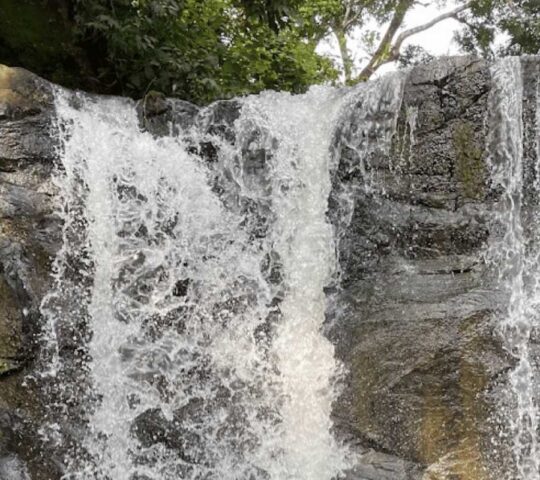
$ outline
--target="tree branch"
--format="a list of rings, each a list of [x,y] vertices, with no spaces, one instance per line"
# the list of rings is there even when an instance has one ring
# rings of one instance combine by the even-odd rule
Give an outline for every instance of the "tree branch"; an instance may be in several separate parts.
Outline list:
[[[337,40],[343,69],[345,84],[350,84],[352,79],[352,75],[353,61],[348,50],[347,45],[346,35],[343,29],[333,28],[332,32]]]
[[[380,43],[377,49],[366,66],[355,80],[355,82],[362,81],[369,79],[378,68],[387,63],[397,60],[400,55],[400,50],[403,43],[406,39],[414,35],[429,29],[443,20],[450,18],[457,18],[457,15],[471,7],[473,1],[469,1],[453,10],[440,15],[434,18],[430,21],[422,25],[401,32],[394,43],[392,44],[393,39],[403,22],[405,15],[414,2],[413,0],[401,0],[387,30]]]
[[[348,32],[350,28],[351,27],[357,24],[364,12],[364,8],[358,8],[358,10],[351,16],[349,18],[346,22],[343,22],[343,28],[345,32]]]
[[[414,0],[401,0],[396,7],[396,10],[384,35],[375,52],[372,56],[368,64],[361,72],[355,81],[361,81],[369,79],[374,72],[378,69],[389,52],[391,43],[397,31],[402,25],[405,15],[409,9],[414,4]]]
[[[430,21],[422,25],[403,31],[398,37],[392,49],[393,50],[399,51],[403,42],[408,38],[414,35],[429,29],[438,23],[444,20],[451,18],[456,18],[458,14],[466,10],[472,6],[472,0],[452,10],[436,17]]]
[[[346,7],[345,13],[343,19],[343,25],[344,25],[349,21],[349,17],[351,10],[351,4],[350,2],[346,2]]]

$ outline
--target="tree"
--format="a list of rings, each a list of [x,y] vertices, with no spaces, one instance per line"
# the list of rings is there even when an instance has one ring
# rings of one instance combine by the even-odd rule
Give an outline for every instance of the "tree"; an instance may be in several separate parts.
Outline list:
[[[93,47],[102,45],[104,61],[95,65],[102,82],[122,86],[120,93],[136,96],[142,94],[151,87],[168,94],[203,103],[218,98],[254,92],[270,88],[298,92],[306,90],[309,85],[334,78],[337,74],[329,61],[316,54],[316,43],[305,36],[299,28],[284,15],[283,4],[266,2],[269,8],[265,10],[254,0],[114,0],[92,0],[78,3],[76,13],[79,37]]]
[[[326,4],[324,20],[327,26],[327,32],[332,34],[336,38],[339,49],[343,76],[346,84],[350,84],[369,79],[382,65],[402,59],[402,48],[405,40],[436,25],[440,22],[449,18],[458,18],[464,12],[471,8],[471,1],[465,1],[459,6],[438,15],[425,24],[409,29],[404,29],[406,16],[414,6],[422,3],[417,0],[388,0],[384,1],[370,0],[335,0],[334,2],[321,0]],[[370,53],[359,73],[354,74],[354,64],[350,46],[354,33],[363,29],[363,45]],[[412,59],[411,54],[421,50],[408,48],[406,63],[410,63]],[[376,25],[375,29],[367,27],[371,24]],[[439,2],[442,8],[446,2]],[[355,43],[356,51],[360,45]]]
[[[22,66],[59,83],[96,92],[140,97],[151,89],[199,103],[270,88],[298,92],[305,91],[310,85],[336,79],[337,73],[330,60],[316,54],[317,39],[305,25],[292,19],[293,6],[297,0],[0,0],[0,62]],[[39,54],[33,54],[37,44],[40,48]]]
[[[406,14],[416,2],[409,0],[400,0],[397,5],[393,16],[376,50],[368,63],[362,70],[358,77],[359,80],[369,79],[374,72],[383,65],[400,59],[402,46],[406,39],[426,30],[434,26],[444,20],[451,18],[458,18],[458,15],[471,7],[471,2],[466,2],[450,11],[441,14],[424,24],[419,26],[404,30],[397,34],[398,30],[402,25]]]
[[[536,0],[474,0],[468,14],[460,18],[464,27],[458,35],[458,40],[466,51],[477,53],[481,53],[485,56],[535,54],[540,51],[540,2]],[[502,33],[508,40],[501,45],[496,43],[497,33]]]
[[[460,0],[457,6],[449,7],[446,0],[437,0],[441,13],[423,25],[407,28],[408,17],[413,7],[420,4],[421,0],[0,0],[0,63],[25,67],[51,80],[69,87],[104,93],[141,97],[151,89],[199,103],[269,89],[304,92],[311,84],[336,81],[340,70],[346,85],[367,80],[383,65],[392,62],[408,65],[429,57],[419,46],[410,45],[405,48],[406,40],[448,18],[458,19],[464,27],[457,37],[465,50],[489,55],[535,53],[540,49],[540,2],[536,0]],[[316,49],[321,40],[331,36],[337,41],[340,61],[335,66],[331,59],[318,54]],[[509,37],[508,43],[498,48],[494,41],[497,33],[502,31]],[[354,57],[353,51],[366,53],[359,63]]]
[[[353,79],[354,62],[349,43],[352,33],[360,28],[365,30],[364,38],[367,44],[375,38],[375,31],[366,28],[369,23],[383,24],[390,19],[392,14],[399,6],[397,1],[363,0],[314,0],[298,7],[299,13],[307,23],[318,26],[319,39],[330,34],[335,38],[339,49],[342,73],[347,84],[352,83]]]
[[[241,4],[248,16],[251,16],[257,18],[265,23],[275,31],[278,31],[286,25],[297,12],[298,8],[301,4],[303,0],[241,0]]]

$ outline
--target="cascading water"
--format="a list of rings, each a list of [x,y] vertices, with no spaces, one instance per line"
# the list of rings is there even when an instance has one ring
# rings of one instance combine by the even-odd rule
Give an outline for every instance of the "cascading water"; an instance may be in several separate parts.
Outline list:
[[[537,214],[533,216],[533,222],[525,227],[523,223],[524,190],[523,117],[523,86],[521,62],[519,58],[512,57],[500,60],[492,67],[493,85],[490,105],[494,130],[491,136],[490,157],[493,185],[502,189],[498,219],[502,231],[500,239],[490,250],[491,260],[498,268],[500,285],[507,294],[507,310],[499,325],[507,350],[513,357],[516,363],[509,375],[510,392],[513,398],[504,413],[505,419],[510,423],[509,428],[516,471],[516,478],[520,480],[540,480],[540,450],[538,442],[539,415],[534,376],[534,366],[530,350],[531,336],[540,323],[540,286],[538,282],[540,275],[540,256],[538,252],[538,241],[540,237],[540,222]],[[540,196],[540,160],[537,156],[535,168],[534,196]]]
[[[75,96],[59,91],[56,96],[61,165],[56,177],[62,203],[58,210],[64,221],[64,244],[55,262],[55,288],[44,300],[42,310],[47,318],[48,387],[54,400],[45,437],[69,448],[65,479],[212,479],[331,480],[350,466],[349,453],[332,435],[331,410],[340,369],[333,355],[333,346],[321,332],[327,306],[323,287],[330,283],[336,265],[333,229],[325,217],[331,188],[330,149],[339,115],[370,85],[349,92],[317,87],[304,96],[268,93],[240,100],[240,114],[233,125],[235,141],[209,127],[215,106],[201,112],[194,127],[160,138],[140,131],[135,105],[131,101]],[[203,145],[216,149],[212,162],[202,156]]]

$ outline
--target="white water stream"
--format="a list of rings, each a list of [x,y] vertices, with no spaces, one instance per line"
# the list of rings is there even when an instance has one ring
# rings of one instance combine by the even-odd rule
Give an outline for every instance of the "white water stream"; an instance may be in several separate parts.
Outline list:
[[[178,134],[159,138],[140,131],[134,103],[120,99],[96,99],[57,92],[56,104],[61,142],[61,167],[56,176],[62,203],[59,209],[64,221],[64,244],[55,263],[56,289],[44,300],[43,311],[48,319],[49,375],[63,384],[77,384],[79,388],[56,387],[61,413],[79,429],[74,435],[82,445],[70,453],[65,479],[133,480],[208,479],[331,480],[351,465],[347,450],[333,437],[331,411],[340,372],[331,344],[321,332],[327,306],[323,288],[330,282],[336,266],[334,236],[325,214],[331,187],[330,147],[339,115],[361,92],[314,88],[304,96],[270,93],[242,99],[240,114],[233,126],[235,141],[211,132],[214,111],[203,111],[196,126]],[[86,345],[86,351],[66,361],[66,337]],[[196,146],[211,142],[217,149],[213,163],[202,157]],[[62,426],[52,422],[45,434],[62,444]]]
[[[516,56],[499,60],[492,68],[493,84],[490,105],[493,129],[490,146],[492,178],[493,185],[502,189],[498,215],[502,233],[501,240],[490,248],[491,260],[498,266],[499,282],[508,297],[507,310],[498,327],[505,343],[505,347],[515,360],[515,365],[510,372],[508,379],[512,405],[506,407],[503,418],[509,424],[511,447],[516,469],[516,478],[520,480],[540,480],[540,446],[538,440],[539,417],[538,402],[539,398],[534,379],[535,366],[531,351],[531,343],[534,330],[540,327],[540,254],[538,248],[540,237],[540,213],[533,213],[530,224],[524,225],[524,165],[523,84],[521,61]],[[536,179],[532,186],[534,198],[540,198],[540,156],[537,157],[534,167]],[[540,124],[536,124],[538,138],[540,131]]]

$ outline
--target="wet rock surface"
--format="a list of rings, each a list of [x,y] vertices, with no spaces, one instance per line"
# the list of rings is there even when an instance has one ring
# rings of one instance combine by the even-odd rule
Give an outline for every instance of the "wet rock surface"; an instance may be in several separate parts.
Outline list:
[[[56,144],[51,139],[53,108],[52,86],[27,71],[0,66],[0,466],[1,478],[26,479],[28,474],[33,479],[54,479],[54,468],[50,468],[50,458],[43,458],[37,432],[41,419],[42,406],[38,391],[25,378],[34,369],[38,345],[37,340],[41,328],[40,303],[50,286],[52,260],[61,243],[61,225],[54,213],[53,204],[55,188],[51,180]]]
[[[336,173],[335,190],[348,183],[354,191],[350,223],[338,227],[341,276],[330,330],[339,356],[349,369],[346,388],[335,410],[336,423],[345,435],[428,468],[424,478],[474,480],[496,478],[502,466],[494,463],[491,440],[497,433],[488,418],[496,406],[489,394],[511,363],[494,328],[497,305],[490,271],[483,256],[494,234],[491,230],[493,203],[499,194],[490,187],[486,148],[489,88],[490,84],[489,64],[481,60],[462,56],[414,68],[406,81],[401,107],[389,154],[373,149],[366,173],[355,172],[355,138],[338,139],[339,166]],[[394,478],[417,478],[405,473]],[[369,182],[374,186],[369,191],[362,187]]]
[[[185,101],[174,99],[168,99],[158,92],[149,92],[144,99],[138,102],[137,107],[137,111],[142,130],[147,131],[155,135],[163,135],[176,134],[180,130],[184,131],[190,129],[193,125],[199,110],[197,106]]]
[[[357,467],[347,474],[344,480],[422,480],[423,469],[414,463],[406,461],[397,457],[372,450],[366,450],[361,453],[361,458]]]

